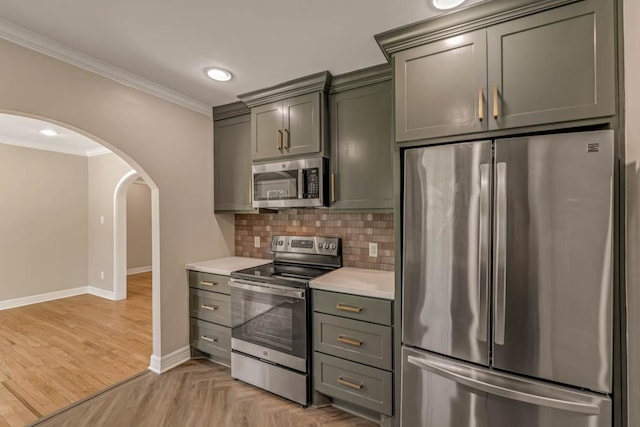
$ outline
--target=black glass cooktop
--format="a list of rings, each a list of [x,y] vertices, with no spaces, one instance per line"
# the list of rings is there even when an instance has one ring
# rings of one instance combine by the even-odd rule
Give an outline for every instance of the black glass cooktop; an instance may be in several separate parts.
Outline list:
[[[333,268],[321,268],[302,266],[275,264],[274,263],[242,270],[231,273],[231,277],[261,282],[306,288],[309,281],[333,270]]]

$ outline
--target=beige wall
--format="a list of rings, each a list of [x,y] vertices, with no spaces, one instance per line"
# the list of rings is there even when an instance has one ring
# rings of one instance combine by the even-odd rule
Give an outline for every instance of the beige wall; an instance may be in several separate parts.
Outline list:
[[[60,122],[100,141],[118,153],[143,175],[152,188],[152,197],[158,208],[159,218],[159,253],[155,252],[154,269],[159,265],[158,275],[154,275],[154,293],[154,356],[162,356],[188,345],[188,290],[184,265],[189,262],[233,254],[233,220],[231,216],[219,217],[213,216],[212,181],[213,158],[212,147],[212,126],[210,118],[7,41],[0,39],[0,110],[7,112],[19,112]],[[156,333],[161,327],[161,337]]]
[[[127,195],[127,269],[149,267],[152,265],[151,244],[151,194],[150,189],[146,184],[135,182],[129,188]]]
[[[626,245],[626,262],[628,350],[628,378],[629,426],[640,426],[640,349],[640,25],[640,2],[636,0],[624,0],[625,87],[626,157],[626,232],[627,236]]]
[[[83,157],[0,144],[0,301],[86,286],[88,282],[87,267],[87,249],[88,245],[87,226],[87,158]]]
[[[88,208],[88,231],[89,245],[88,268],[89,285],[109,291],[114,291],[114,195],[116,187],[125,174],[132,171],[132,167],[113,153],[88,158],[88,187],[89,191]],[[103,280],[101,277],[101,273],[105,274]],[[101,222],[101,217],[104,217],[104,223]]]

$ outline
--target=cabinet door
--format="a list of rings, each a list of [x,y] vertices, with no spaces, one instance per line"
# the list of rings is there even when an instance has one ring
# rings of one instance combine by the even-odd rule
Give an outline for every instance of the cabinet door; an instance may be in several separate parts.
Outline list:
[[[321,96],[318,92],[289,99],[283,101],[283,130],[284,134],[283,153],[286,155],[294,155],[316,153],[320,151],[321,125]]]
[[[282,126],[283,110],[281,101],[264,105],[253,108],[251,112],[251,132],[252,154],[253,160],[258,160],[281,157],[283,153],[282,147],[283,141]]]
[[[488,59],[490,103],[490,129],[506,128],[605,116],[615,114],[615,52],[612,1],[584,1],[501,24],[488,29]]]
[[[215,204],[214,208],[215,212],[228,211],[242,211],[252,209],[251,204],[251,118],[249,114],[243,116],[217,121],[214,125],[214,196]]]
[[[461,134],[486,130],[486,30],[478,30],[400,52],[394,58],[396,125],[396,142],[448,135]]]
[[[332,209],[376,209],[393,207],[391,147],[392,93],[391,82],[384,82],[335,94],[330,96],[331,131],[332,145],[332,171],[335,175],[335,190],[332,196]]]

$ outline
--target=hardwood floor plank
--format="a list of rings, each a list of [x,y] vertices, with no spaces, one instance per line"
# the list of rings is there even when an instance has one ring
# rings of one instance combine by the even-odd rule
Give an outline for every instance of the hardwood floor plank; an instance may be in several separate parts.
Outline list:
[[[14,426],[18,425],[22,426],[36,420],[39,416],[39,414],[35,413],[16,396],[4,384],[0,384],[0,426]]]
[[[132,376],[147,369],[151,352],[151,272],[128,276],[128,299],[116,302],[90,295],[82,295],[8,310],[0,311],[0,380],[37,413],[48,414]],[[21,426],[34,420],[22,421],[0,414],[3,423],[12,427]],[[15,411],[21,411],[19,400],[13,399],[1,405],[16,405]]]
[[[149,372],[62,412],[33,424],[41,427],[130,425],[141,426],[166,426],[265,427],[299,426],[370,427],[376,424],[333,408],[306,408],[231,378],[229,369],[204,360],[193,360],[159,376]]]

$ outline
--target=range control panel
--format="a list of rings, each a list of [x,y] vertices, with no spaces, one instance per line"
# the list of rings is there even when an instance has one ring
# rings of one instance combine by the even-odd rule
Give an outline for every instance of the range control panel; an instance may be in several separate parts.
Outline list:
[[[340,238],[322,237],[298,236],[272,236],[272,252],[299,253],[337,256],[341,250],[341,243]]]

